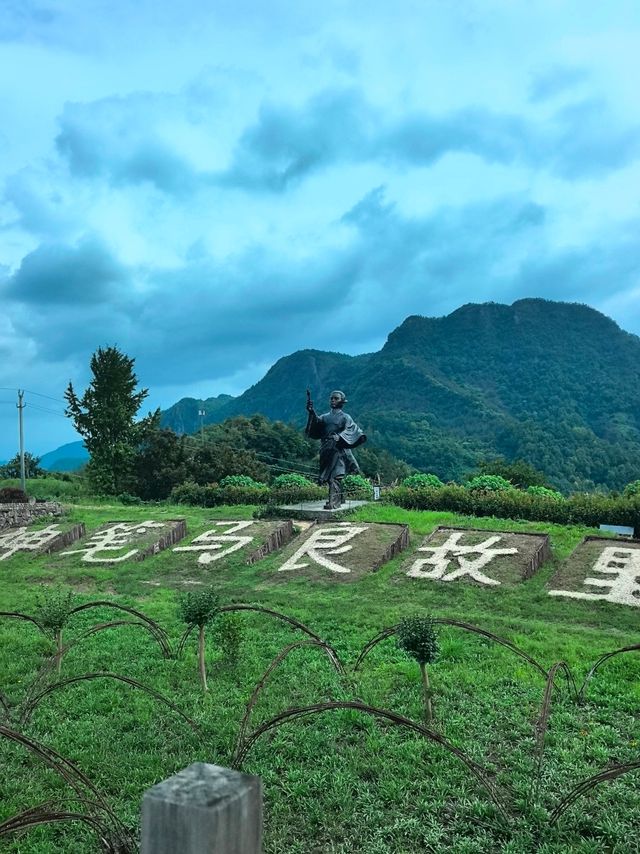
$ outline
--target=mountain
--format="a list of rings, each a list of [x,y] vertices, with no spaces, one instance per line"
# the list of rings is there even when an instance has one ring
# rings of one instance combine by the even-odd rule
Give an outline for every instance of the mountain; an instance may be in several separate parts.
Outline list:
[[[58,448],[43,455],[40,459],[40,467],[49,471],[61,471],[68,472],[77,470],[83,466],[89,460],[89,455],[82,441],[75,441],[77,442],[68,443]]]
[[[345,390],[350,400],[347,409],[377,445],[423,470],[432,471],[444,479],[460,480],[482,460],[500,455],[510,459],[523,458],[546,473],[550,480],[565,491],[603,487],[618,489],[640,476],[640,338],[622,331],[611,319],[584,305],[523,298],[510,306],[493,303],[466,305],[442,318],[411,316],[390,334],[381,351],[356,357],[306,349],[280,359],[261,380],[238,397],[205,401],[205,423],[219,422],[233,415],[258,413],[300,425],[305,422],[305,388],[310,387],[318,411],[324,411],[329,392],[335,387]],[[195,432],[200,423],[188,416],[195,408],[185,399],[163,413],[163,424],[181,432]]]

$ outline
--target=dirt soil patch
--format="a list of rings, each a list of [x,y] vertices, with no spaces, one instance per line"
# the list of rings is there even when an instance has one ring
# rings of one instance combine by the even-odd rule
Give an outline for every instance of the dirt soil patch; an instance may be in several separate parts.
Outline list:
[[[313,525],[285,549],[281,558],[268,573],[269,580],[279,583],[302,576],[310,580],[353,582],[365,575],[378,569],[406,547],[409,541],[408,528],[404,525],[351,522],[342,522]]]
[[[445,583],[460,582],[490,587],[516,584],[533,576],[545,560],[550,557],[550,547],[548,535],[544,534],[504,532],[439,527],[426,538],[412,555],[401,567],[397,578],[407,577],[413,580],[431,580]]]
[[[564,562],[548,584],[550,595],[596,601],[608,601],[613,603],[640,607],[640,541],[634,540],[593,537],[586,537]]]

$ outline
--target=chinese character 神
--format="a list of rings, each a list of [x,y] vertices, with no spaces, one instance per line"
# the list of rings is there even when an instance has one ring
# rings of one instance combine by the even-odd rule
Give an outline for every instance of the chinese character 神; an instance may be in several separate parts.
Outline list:
[[[304,568],[308,566],[308,562],[301,562],[301,558],[306,555],[314,562],[334,572],[341,573],[348,573],[352,571],[329,559],[326,555],[333,555],[344,554],[352,549],[354,545],[346,545],[346,543],[360,533],[365,531],[366,527],[353,526],[349,523],[338,523],[337,525],[318,528],[294,554],[280,567],[278,571],[285,571]]]
[[[227,555],[240,549],[250,543],[255,538],[246,535],[234,536],[238,531],[243,530],[252,525],[252,521],[227,522],[221,521],[214,524],[218,527],[205,532],[194,539],[191,545],[173,548],[176,552],[199,551],[198,563],[207,564],[218,560]],[[224,526],[229,526],[226,531],[222,532],[217,529]],[[226,544],[228,548],[223,548]]]
[[[616,603],[640,606],[640,550],[629,548],[605,547],[591,570],[606,576],[602,578],[591,577],[585,578],[583,584],[593,586],[597,588],[610,588],[607,592],[550,590],[548,595],[590,600],[603,600]]]
[[[17,552],[22,551],[38,551],[44,548],[53,540],[61,534],[61,532],[57,525],[51,525],[45,528],[32,531],[28,531],[26,527],[11,530],[0,535],[0,556],[0,560],[7,559]]]
[[[434,579],[445,581],[451,581],[464,576],[468,576],[484,585],[500,585],[500,581],[492,579],[479,570],[486,566],[497,556],[518,553],[516,548],[497,549],[491,547],[500,540],[501,536],[493,536],[478,544],[466,546],[458,543],[464,532],[453,532],[441,546],[423,546],[417,551],[434,553],[430,557],[416,560],[407,573],[410,577]],[[457,568],[447,572],[452,561],[457,564]],[[426,565],[433,566],[433,570],[425,571],[421,568]],[[477,554],[476,559],[470,559],[467,555]]]
[[[154,522],[149,520],[139,523],[115,523],[93,534],[84,545],[79,548],[62,552],[63,555],[82,554],[82,561],[96,563],[109,563],[122,562],[130,558],[138,552],[138,548],[131,549],[124,554],[117,557],[104,556],[98,557],[99,553],[119,551],[127,546],[134,538],[142,536],[151,528],[164,528],[164,522]]]

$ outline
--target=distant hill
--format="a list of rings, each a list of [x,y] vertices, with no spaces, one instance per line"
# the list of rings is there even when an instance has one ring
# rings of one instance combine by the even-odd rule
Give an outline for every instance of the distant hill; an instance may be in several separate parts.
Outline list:
[[[305,423],[305,388],[310,387],[318,410],[324,412],[331,389],[344,388],[350,400],[347,409],[364,428],[374,443],[412,464],[446,479],[462,479],[479,461],[501,455],[509,459],[523,458],[546,473],[551,481],[566,490],[606,487],[618,489],[640,475],[640,338],[623,331],[610,319],[588,306],[526,298],[509,306],[493,303],[466,305],[444,318],[408,317],[391,335],[378,353],[355,356],[312,350],[299,351],[276,362],[263,379],[236,398],[221,396],[204,402],[205,423],[216,423],[234,415],[259,413],[299,425]],[[163,413],[163,424],[181,432],[196,432],[198,402],[186,398]]]
[[[75,441],[77,442],[68,443],[58,448],[43,455],[40,460],[39,466],[48,471],[59,471],[68,472],[77,470],[83,466],[89,460],[89,455],[82,441]]]

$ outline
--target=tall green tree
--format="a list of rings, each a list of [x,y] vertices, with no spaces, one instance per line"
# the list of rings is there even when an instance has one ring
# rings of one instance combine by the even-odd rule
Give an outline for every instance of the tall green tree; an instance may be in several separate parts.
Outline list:
[[[91,358],[90,365],[93,378],[82,396],[78,397],[70,381],[65,395],[68,405],[66,413],[73,421],[76,429],[83,438],[90,456],[86,472],[99,493],[118,494],[127,490],[131,480],[133,461],[136,450],[151,430],[158,429],[160,414],[159,409],[136,422],[138,410],[148,394],[147,388],[136,391],[138,380],[134,370],[134,361],[114,346],[98,349]]]
[[[20,455],[18,453],[4,465],[0,466],[0,478],[5,479],[12,479],[20,477]],[[24,455],[25,471],[26,478],[35,478],[45,473],[39,466],[40,458],[26,451]]]

